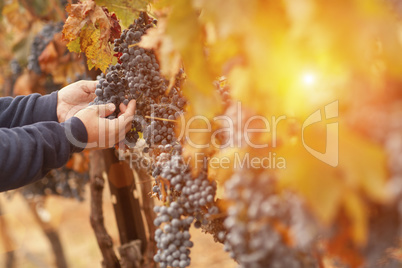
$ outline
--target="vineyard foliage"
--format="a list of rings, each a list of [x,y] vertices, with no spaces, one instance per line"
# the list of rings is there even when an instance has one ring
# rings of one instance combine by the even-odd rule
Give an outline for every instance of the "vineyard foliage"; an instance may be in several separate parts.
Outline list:
[[[67,8],[67,12],[69,13],[69,17],[66,21],[63,31],[63,38],[68,41],[67,47],[72,52],[84,52],[88,59],[87,61],[89,69],[92,69],[95,65],[104,72],[112,60],[113,57],[111,45],[109,43],[120,36],[120,26],[115,15],[110,14],[106,9],[96,5],[96,3],[92,1],[87,1],[82,4],[76,5],[69,5]]]
[[[379,259],[392,256],[392,248],[397,246],[400,224],[392,229],[396,235],[377,237],[381,232],[394,226],[387,213],[398,215],[397,207],[402,197],[399,187],[402,181],[401,161],[402,157],[402,93],[400,88],[402,80],[402,37],[399,8],[397,2],[374,0],[328,1],[310,0],[286,0],[276,1],[254,0],[165,0],[161,1],[109,0],[85,0],[66,6],[67,16],[63,31],[64,44],[70,51],[85,54],[89,69],[95,68],[105,72],[108,66],[117,62],[118,55],[113,51],[113,42],[143,10],[158,20],[157,25],[148,30],[139,43],[140,47],[154,50],[159,60],[160,70],[172,87],[181,68],[185,71],[185,82],[181,88],[188,102],[184,122],[177,122],[177,137],[184,130],[186,135],[182,140],[184,156],[190,165],[194,177],[203,172],[200,158],[206,157],[224,165],[208,164],[208,179],[218,181],[218,204],[222,215],[228,215],[240,201],[232,196],[235,188],[244,199],[247,186],[252,193],[268,195],[275,198],[291,213],[300,209],[300,217],[275,213],[263,219],[263,224],[269,224],[287,247],[292,249],[307,248],[313,250],[320,263],[328,263],[334,258],[355,268],[365,263],[375,268]],[[2,6],[2,20],[8,20],[18,34],[31,26],[32,13],[23,14],[16,0]],[[250,166],[239,167],[237,160],[245,158],[262,160],[271,155],[269,169],[260,161]],[[322,154],[336,154],[335,164],[330,164],[314,156],[306,147],[312,148]],[[321,111],[318,123],[304,127],[304,122],[316,111]],[[18,42],[13,47],[24,47],[24,40],[7,38],[6,30],[1,28],[5,41]],[[330,146],[327,136],[336,137],[334,151],[326,151]],[[5,61],[8,56],[6,48],[0,47],[0,58]],[[245,221],[249,214],[246,207],[237,221]],[[256,179],[270,177],[264,186]],[[326,108],[335,103],[337,108],[336,113]],[[250,182],[261,187],[267,187],[267,191],[250,186]],[[239,188],[236,180],[244,180],[244,185]],[[375,243],[376,239],[384,240],[381,245]],[[191,129],[200,131],[187,131],[191,121]],[[335,123],[338,128],[328,128]],[[20,20],[14,21],[17,13]],[[384,221],[376,222],[382,216]]]

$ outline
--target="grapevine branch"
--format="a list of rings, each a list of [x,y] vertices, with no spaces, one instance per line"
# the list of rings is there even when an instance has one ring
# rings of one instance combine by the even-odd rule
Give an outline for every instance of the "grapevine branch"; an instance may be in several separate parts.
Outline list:
[[[155,212],[154,214],[153,207],[155,206],[154,199],[149,197],[149,193],[152,193],[152,183],[154,180],[149,174],[147,170],[143,168],[139,165],[135,166],[136,173],[138,182],[136,183],[139,185],[142,195],[142,208],[144,212],[145,217],[149,235],[148,246],[145,253],[145,264],[148,267],[157,267],[153,260],[153,257],[157,251],[156,242],[153,235],[157,229],[153,223],[156,217]]]
[[[122,268],[137,268],[144,267],[141,263],[142,258],[141,247],[141,240],[137,239],[139,240],[134,240],[119,247],[119,251],[121,258],[121,264]]]
[[[121,267],[118,259],[115,253],[113,248],[113,244],[112,240],[105,227],[104,222],[103,212],[102,205],[102,197],[105,181],[102,176],[104,168],[102,151],[92,151],[90,157],[90,183],[91,203],[91,207],[90,222],[93,229],[95,233],[96,238],[103,257],[103,265],[108,268],[119,268]]]
[[[130,250],[139,245],[134,241],[141,240],[140,246],[141,252],[143,254],[147,246],[147,239],[143,219],[141,214],[141,210],[138,198],[133,195],[133,193],[136,189],[133,172],[125,161],[119,161],[116,156],[113,148],[102,150],[105,163],[105,168],[107,172],[110,191],[115,200],[114,204],[113,204],[121,242],[122,248],[131,247]],[[125,260],[126,255],[122,256],[121,260],[122,266],[130,262],[132,263],[134,256],[131,254],[127,255],[127,256],[130,261]],[[136,261],[142,261],[142,255],[141,259]]]

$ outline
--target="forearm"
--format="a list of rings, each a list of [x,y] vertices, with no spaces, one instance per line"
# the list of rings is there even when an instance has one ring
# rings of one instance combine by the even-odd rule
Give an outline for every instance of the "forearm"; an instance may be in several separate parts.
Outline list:
[[[33,94],[26,96],[18,96],[14,98],[8,97],[0,98],[0,127],[8,128],[19,127],[32,124],[43,121],[58,121],[57,116],[57,91],[51,94],[43,96],[39,94]]]
[[[85,127],[78,118],[73,118],[62,124],[55,122],[44,122],[33,124],[28,126],[11,128],[11,129],[0,128],[0,191],[3,191],[17,188],[35,181],[46,175],[46,173],[52,169],[61,167],[67,162],[71,153],[82,150],[71,143],[66,133],[66,129],[68,129],[67,133],[71,133],[74,138],[82,143],[86,143],[87,135]]]

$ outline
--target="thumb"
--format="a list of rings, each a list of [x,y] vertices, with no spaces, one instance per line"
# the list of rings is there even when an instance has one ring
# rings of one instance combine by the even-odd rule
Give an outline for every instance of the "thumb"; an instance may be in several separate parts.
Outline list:
[[[94,81],[86,81],[86,86],[89,91],[89,92],[94,93],[96,89],[96,85],[100,82],[96,80]]]
[[[78,82],[80,86],[83,91],[88,94],[94,93],[96,89],[96,85],[100,82],[96,80],[94,81],[86,80],[82,80]]]
[[[115,111],[116,107],[113,103],[109,103],[107,104],[99,105],[95,106],[98,108],[98,112],[99,116],[100,117],[104,118],[110,115]]]

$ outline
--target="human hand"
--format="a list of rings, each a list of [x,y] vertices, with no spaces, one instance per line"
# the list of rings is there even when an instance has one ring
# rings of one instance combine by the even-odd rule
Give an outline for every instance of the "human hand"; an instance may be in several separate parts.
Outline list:
[[[57,112],[57,116],[59,123],[63,122],[72,117],[79,111],[88,106],[89,103],[94,100],[96,96],[94,92],[95,92],[98,81],[88,81],[82,80],[71,84],[65,87],[58,91]]]
[[[121,112],[117,118],[113,119],[108,119],[104,118],[115,112],[116,106],[112,103],[101,105],[92,105],[76,113],[75,116],[81,120],[85,126],[88,135],[88,139],[86,148],[98,149],[111,147],[115,144],[124,139],[125,135],[131,128],[131,123],[134,117],[136,104],[135,100],[131,100],[127,106],[120,104],[120,110]]]

